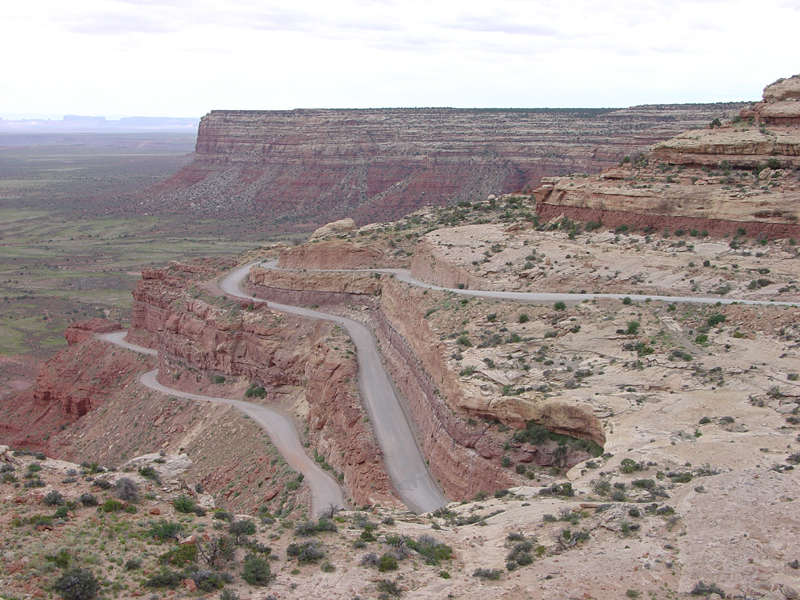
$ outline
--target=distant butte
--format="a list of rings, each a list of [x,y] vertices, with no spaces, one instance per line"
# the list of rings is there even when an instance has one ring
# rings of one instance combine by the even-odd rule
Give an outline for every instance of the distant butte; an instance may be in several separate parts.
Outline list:
[[[594,173],[618,163],[622,157],[646,151],[653,145],[688,129],[705,126],[715,118],[731,118],[747,103],[658,105],[618,109],[326,109],[279,111],[213,111],[201,119],[193,162],[151,191],[149,198],[136,209],[260,218],[273,225],[311,228],[344,217],[352,217],[358,225],[395,219],[426,205],[439,206],[537,186],[542,177],[587,172]]]

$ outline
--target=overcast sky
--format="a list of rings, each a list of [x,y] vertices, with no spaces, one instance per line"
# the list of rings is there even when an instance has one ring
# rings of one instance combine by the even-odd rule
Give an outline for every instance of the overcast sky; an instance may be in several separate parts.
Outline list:
[[[0,11],[0,117],[82,115],[199,117],[213,109],[286,109],[302,107],[597,107],[758,99],[765,84],[800,72],[800,0],[619,0],[282,0],[7,0]]]

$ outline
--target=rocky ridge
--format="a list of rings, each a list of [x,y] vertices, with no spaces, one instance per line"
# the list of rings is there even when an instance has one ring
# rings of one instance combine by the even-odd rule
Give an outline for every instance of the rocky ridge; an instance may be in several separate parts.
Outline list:
[[[607,170],[597,176],[543,178],[541,187],[534,191],[537,212],[545,221],[561,215],[584,222],[591,221],[613,227],[623,226],[654,230],[695,229],[721,235],[742,232],[750,236],[793,237],[800,235],[800,182],[797,175],[800,164],[800,104],[797,100],[800,75],[766,86],[763,101],[743,110],[729,122],[716,121],[704,129],[687,131],[671,139],[655,144],[649,154],[626,159],[619,166]]]

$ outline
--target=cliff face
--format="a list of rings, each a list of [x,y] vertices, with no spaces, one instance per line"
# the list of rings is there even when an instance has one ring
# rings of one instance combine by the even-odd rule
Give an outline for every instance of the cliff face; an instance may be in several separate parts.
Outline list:
[[[795,237],[800,234],[800,190],[796,170],[800,165],[800,75],[768,86],[764,91],[764,101],[744,110],[730,122],[683,133],[673,138],[654,145],[652,152],[638,160],[591,177],[555,177],[542,179],[542,186],[534,191],[538,216],[548,220],[562,215],[583,221],[594,221],[610,227],[626,226],[639,228],[696,230],[719,234],[743,233],[750,236]]]
[[[576,172],[596,172],[617,163],[625,155],[637,153],[688,128],[700,126],[740,109],[742,104],[644,106],[618,110],[603,109],[565,110],[531,109],[407,109],[251,111],[213,111],[201,119],[194,161],[155,189],[147,208],[261,217],[271,224],[322,223],[344,216],[353,217],[358,224],[394,219],[425,205],[439,205],[537,185],[543,176]]]

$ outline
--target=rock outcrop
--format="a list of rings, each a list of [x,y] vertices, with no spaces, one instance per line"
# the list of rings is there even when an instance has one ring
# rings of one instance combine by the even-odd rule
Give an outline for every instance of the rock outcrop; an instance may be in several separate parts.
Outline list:
[[[302,226],[310,230],[328,221],[350,217],[358,224],[395,219],[425,205],[436,206],[537,185],[542,177],[575,172],[596,172],[617,163],[625,155],[644,151],[650,144],[733,113],[743,104],[727,104],[642,106],[625,109],[401,109],[257,111],[214,111],[201,118],[194,161],[155,189],[142,209],[245,216],[262,220],[266,226]]]
[[[543,178],[541,187],[534,191],[537,212],[542,219],[548,220],[564,216],[586,222],[591,221],[611,227],[623,226],[656,230],[695,230],[718,234],[743,234],[751,236],[794,237],[800,234],[800,187],[795,169],[800,166],[800,103],[797,99],[800,77],[796,76],[768,86],[764,92],[764,101],[744,110],[729,123],[712,124],[703,130],[692,130],[654,145],[651,153],[605,171],[598,176]]]
[[[75,323],[69,326],[65,332],[64,336],[70,346],[77,344],[89,338],[98,333],[107,333],[121,329],[120,323],[111,323],[105,319],[95,318]]]

